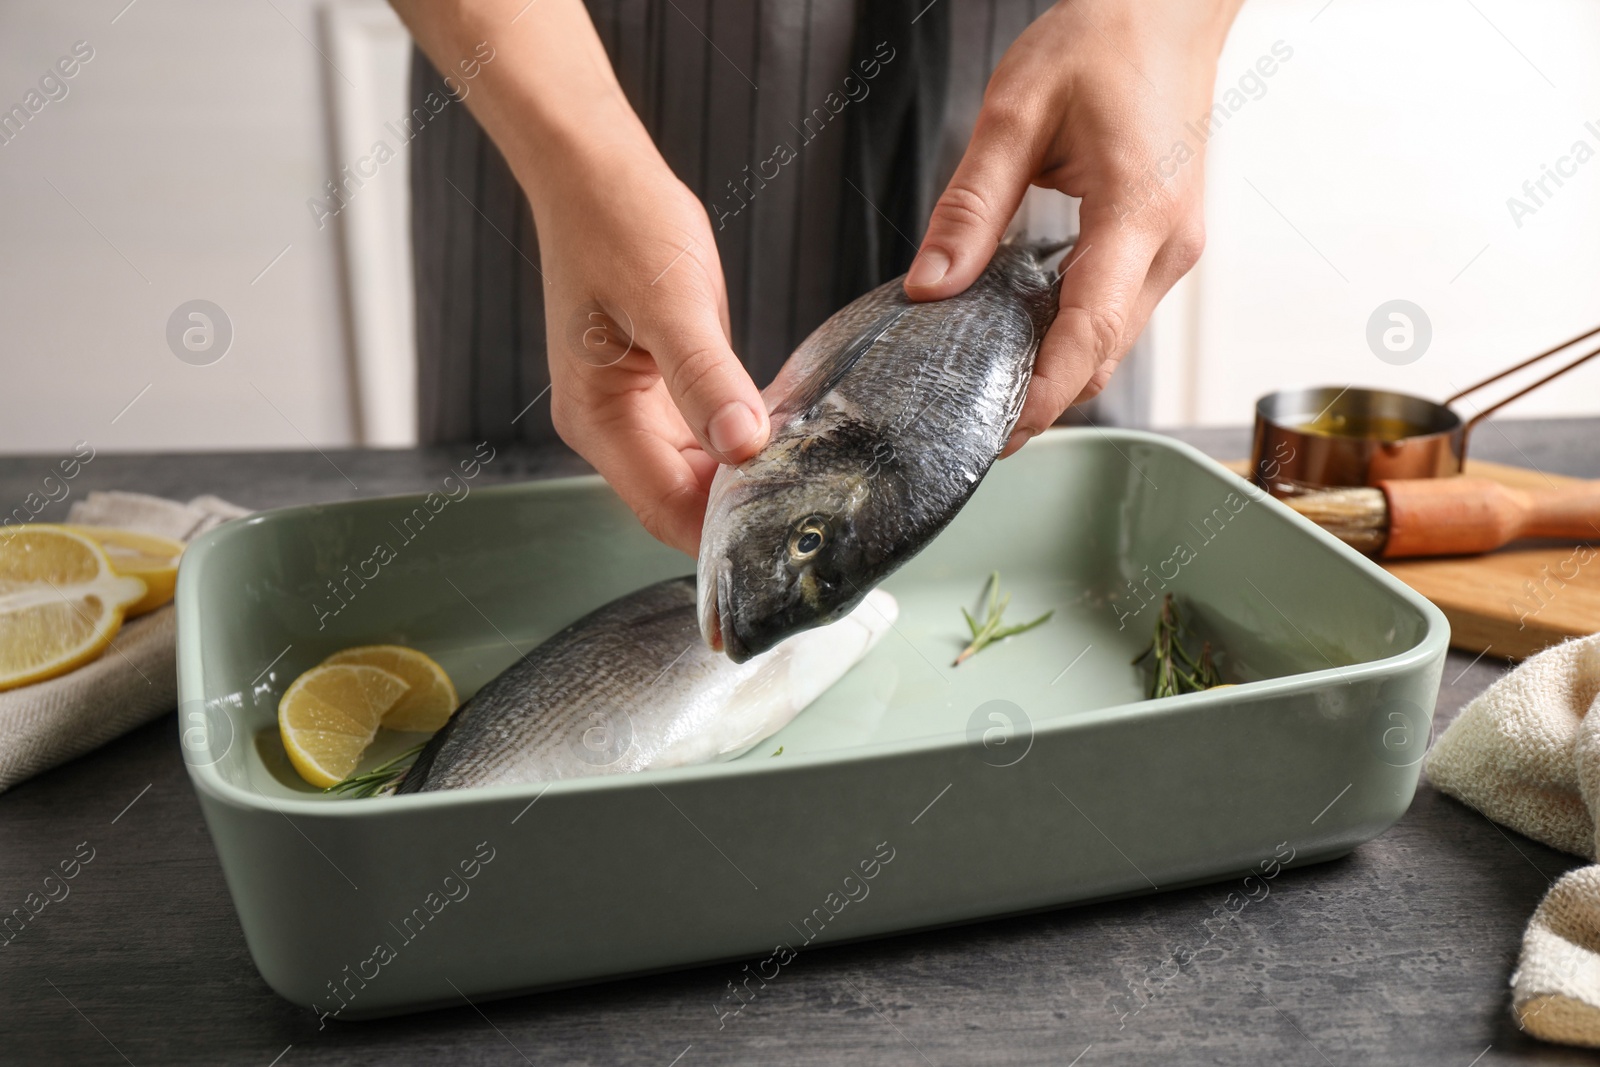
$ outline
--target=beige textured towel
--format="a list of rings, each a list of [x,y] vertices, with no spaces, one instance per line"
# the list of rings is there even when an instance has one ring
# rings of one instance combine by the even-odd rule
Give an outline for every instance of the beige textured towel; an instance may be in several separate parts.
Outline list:
[[[171,604],[127,623],[100,657],[61,677],[0,693],[0,791],[85,753],[176,707],[175,608]],[[248,514],[248,510],[211,496],[201,496],[185,504],[141,494],[95,491],[72,507],[68,522],[121,527],[187,541],[225,521]]]
[[[1559,849],[1595,860],[1600,851],[1595,828],[1600,819],[1600,713],[1600,646],[1600,634],[1565,643],[1533,657],[1478,696],[1437,740],[1424,763],[1432,783],[1502,824]],[[1600,1048],[1600,864],[1569,872],[1556,882],[1529,922],[1517,970],[1512,976],[1513,1009],[1520,1025],[1538,1038]]]

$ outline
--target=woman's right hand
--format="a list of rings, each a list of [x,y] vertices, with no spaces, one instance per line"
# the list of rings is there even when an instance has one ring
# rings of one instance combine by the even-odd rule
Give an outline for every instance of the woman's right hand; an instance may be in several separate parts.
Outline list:
[[[396,8],[439,71],[453,70],[457,58],[493,48],[493,61],[483,63],[465,103],[501,151],[530,200],[540,243],[553,420],[558,433],[602,474],[657,539],[696,555],[710,481],[719,463],[741,463],[765,445],[769,421],[760,394],[730,347],[726,293],[717,248],[704,207],[673,174],[629,105],[581,0],[456,0],[392,0]]]
[[[545,281],[546,332],[552,387],[552,415],[557,432],[606,478],[654,537],[691,555],[697,553],[709,485],[719,463],[739,463],[759,451],[768,435],[767,411],[758,390],[730,347],[727,300],[720,260],[705,208],[671,172],[649,140],[577,149],[561,158],[561,165],[526,183],[533,206]]]

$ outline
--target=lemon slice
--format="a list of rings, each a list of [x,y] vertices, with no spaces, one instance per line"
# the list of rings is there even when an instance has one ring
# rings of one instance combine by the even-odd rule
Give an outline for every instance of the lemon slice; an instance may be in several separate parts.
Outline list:
[[[0,534],[0,691],[58,676],[100,655],[120,628],[127,608],[146,596],[146,586],[140,579],[116,575],[105,553],[94,541],[62,527],[43,524]]]
[[[403,677],[377,667],[357,665],[319,665],[299,676],[283,695],[278,708],[280,735],[291,762],[304,781],[324,789],[350,776],[365,750],[374,738],[383,717],[410,689]]]
[[[145,597],[128,608],[125,614],[127,618],[135,617],[171,602],[175,591],[179,559],[185,547],[181,542],[143,532],[107,527],[83,525],[66,525],[62,527],[98,542],[105,552],[115,573],[122,576],[138,578],[146,583],[147,591]]]
[[[334,654],[323,662],[328,665],[349,664],[377,667],[401,677],[411,688],[383,717],[381,726],[391,730],[409,732],[433,732],[441,728],[458,706],[459,698],[450,678],[440,665],[424,653],[400,645],[375,645],[350,648]]]

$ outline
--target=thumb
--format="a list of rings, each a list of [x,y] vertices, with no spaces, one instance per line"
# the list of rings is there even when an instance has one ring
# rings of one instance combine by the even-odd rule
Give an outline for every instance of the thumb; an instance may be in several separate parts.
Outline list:
[[[907,275],[904,288],[912,300],[936,300],[955,295],[973,283],[987,265],[1020,204],[1031,179],[1031,165],[1013,123],[1001,123],[987,111],[981,114],[967,149],[953,177],[934,208],[922,245]]]
[[[692,433],[707,453],[721,463],[737,464],[751,457],[765,444],[770,429],[766,407],[755,385],[729,345],[716,308],[705,302],[685,301],[679,293],[678,299],[659,303],[640,330],[640,342],[651,353],[671,397]]]

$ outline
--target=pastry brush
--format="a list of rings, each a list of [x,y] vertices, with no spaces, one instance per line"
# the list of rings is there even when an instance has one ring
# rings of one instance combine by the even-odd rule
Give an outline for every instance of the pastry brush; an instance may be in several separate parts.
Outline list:
[[[1283,502],[1361,552],[1383,559],[1475,554],[1490,551],[1525,536],[1579,540],[1600,539],[1600,482],[1587,482],[1545,490],[1522,490],[1483,478],[1459,477],[1380,481],[1376,487],[1344,488],[1313,492],[1287,499]]]

